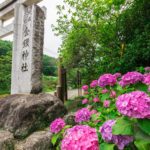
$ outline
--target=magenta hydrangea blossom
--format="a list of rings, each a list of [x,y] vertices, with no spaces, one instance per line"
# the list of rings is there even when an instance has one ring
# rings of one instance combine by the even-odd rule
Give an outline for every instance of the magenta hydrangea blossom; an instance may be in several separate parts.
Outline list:
[[[110,101],[109,100],[105,100],[103,104],[104,107],[107,108],[110,106]]]
[[[64,128],[65,124],[64,120],[61,118],[57,118],[59,119],[55,119],[50,125],[50,131],[53,133],[58,133],[59,132]]]
[[[110,93],[110,98],[116,98],[116,93],[113,89]]]
[[[113,75],[117,78],[116,79],[121,77],[121,73],[116,73]]]
[[[88,98],[87,100],[86,98],[82,100],[82,104],[87,104],[88,102]]]
[[[91,88],[95,88],[98,84],[98,80],[93,80],[90,85]]]
[[[127,85],[134,84],[140,82],[144,81],[143,80],[143,75],[140,73],[135,71],[133,72],[129,72],[122,76],[121,81],[118,83],[123,87]]]
[[[90,127],[86,125],[78,125],[74,126],[74,127],[67,130],[63,140],[62,139],[61,150],[99,150],[98,135],[97,137],[96,129]]]
[[[100,99],[97,97],[96,96],[93,100],[93,102],[98,103],[96,102],[100,102]]]
[[[98,113],[96,109],[95,111],[94,109],[90,111],[91,115],[96,114]]]
[[[150,85],[150,72],[149,74],[145,74],[144,76],[143,83],[147,85]]]
[[[87,86],[89,85],[83,85],[82,88],[82,90],[87,91],[89,87]]]
[[[83,108],[79,110],[75,113],[75,122],[78,123],[86,121],[89,121],[91,116],[90,110],[86,108]]]
[[[102,136],[103,139],[107,142],[108,142],[116,144],[119,150],[123,150],[125,146],[132,142],[133,141],[133,137],[132,136],[120,135],[113,135],[112,132],[112,127],[115,123],[117,121],[113,120],[109,120],[105,122],[100,128],[100,132]]]
[[[115,85],[117,81],[115,76],[114,76],[111,74],[105,74],[101,76],[100,76],[98,80],[98,84],[100,87],[111,86]]]
[[[133,92],[121,95],[117,98],[116,106],[119,112],[124,115],[127,116],[135,118],[146,118],[150,119],[150,97],[145,93],[141,91],[135,91]]]
[[[102,92],[102,94],[108,93],[108,90],[107,89],[103,89]]]
[[[150,67],[145,67],[145,69],[144,67],[145,71],[150,71]]]

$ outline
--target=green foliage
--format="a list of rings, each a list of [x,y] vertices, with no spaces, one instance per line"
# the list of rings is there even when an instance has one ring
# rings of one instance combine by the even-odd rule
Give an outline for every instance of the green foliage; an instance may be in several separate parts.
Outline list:
[[[64,0],[65,4],[64,6],[57,6],[58,10],[58,24],[52,27],[56,34],[62,36],[63,42],[60,49],[60,56],[62,56],[64,65],[70,68],[78,68],[82,71],[82,76],[84,79],[83,83],[89,83],[92,79],[97,78],[101,74],[107,72],[113,73],[118,72],[124,73],[131,70],[135,70],[137,67],[144,66],[148,66],[150,63],[150,37],[149,39],[150,31],[150,0],[134,0],[126,2],[125,0],[97,0],[93,1],[87,0]]]
[[[150,119],[138,119],[138,125],[146,134],[150,135]]]
[[[115,144],[102,143],[101,145],[100,143],[100,150],[114,150]]]
[[[133,124],[132,123],[128,118],[122,117],[123,118],[119,118],[117,119],[115,124],[112,128],[112,133],[115,135],[133,135]]]
[[[134,143],[138,149],[139,150],[149,150],[150,146],[150,142],[149,142],[142,140],[140,141],[135,141]]]
[[[43,61],[43,74],[46,76],[57,76],[57,63],[55,58],[45,55],[44,54]]]

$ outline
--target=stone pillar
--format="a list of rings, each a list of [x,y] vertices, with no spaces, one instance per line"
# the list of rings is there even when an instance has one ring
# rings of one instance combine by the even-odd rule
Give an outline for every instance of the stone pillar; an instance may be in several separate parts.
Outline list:
[[[42,62],[43,52],[44,30],[44,25],[45,15],[43,10],[39,7],[35,5],[29,6],[27,7],[19,3],[17,4],[16,5],[15,12],[14,33],[14,40],[12,68],[12,73],[11,90],[11,94],[24,94],[37,93],[41,92],[42,88]]]

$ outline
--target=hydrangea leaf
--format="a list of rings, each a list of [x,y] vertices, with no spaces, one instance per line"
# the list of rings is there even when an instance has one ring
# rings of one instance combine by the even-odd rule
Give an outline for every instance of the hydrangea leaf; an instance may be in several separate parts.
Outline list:
[[[138,84],[135,84],[135,88],[138,90],[145,92],[147,92],[148,88],[148,86],[144,84],[140,83],[136,83]]]
[[[108,93],[104,93],[106,94],[102,94],[101,99],[101,101],[105,101],[106,100],[110,97],[110,94]]]
[[[55,145],[60,135],[58,134],[54,134],[52,137],[51,141],[53,145]]]
[[[115,144],[102,143],[101,145],[100,143],[100,150],[114,150]]]
[[[150,119],[138,119],[138,125],[143,131],[149,135],[150,135]]]
[[[124,117],[122,118],[117,119],[115,124],[112,128],[112,133],[115,135],[133,135],[133,129],[132,122],[128,119]]]
[[[137,140],[139,141],[135,141],[134,143],[138,150],[149,150],[150,146],[150,142],[145,141],[141,140],[142,141]]]

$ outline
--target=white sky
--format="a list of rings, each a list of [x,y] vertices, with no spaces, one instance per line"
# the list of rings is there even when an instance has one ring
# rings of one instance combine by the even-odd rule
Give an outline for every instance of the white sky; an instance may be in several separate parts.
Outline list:
[[[58,52],[58,47],[59,47],[61,43],[61,39],[60,37],[56,37],[52,31],[51,24],[55,24],[56,22],[57,16],[57,12],[56,5],[63,4],[63,0],[44,0],[40,3],[38,4],[41,6],[45,6],[47,9],[47,17],[45,21],[45,30],[44,47],[44,53],[51,56],[56,57],[58,56],[57,50]],[[12,36],[8,36],[10,37],[5,38],[5,40],[12,40]],[[0,0],[0,3],[4,1],[6,0]]]

